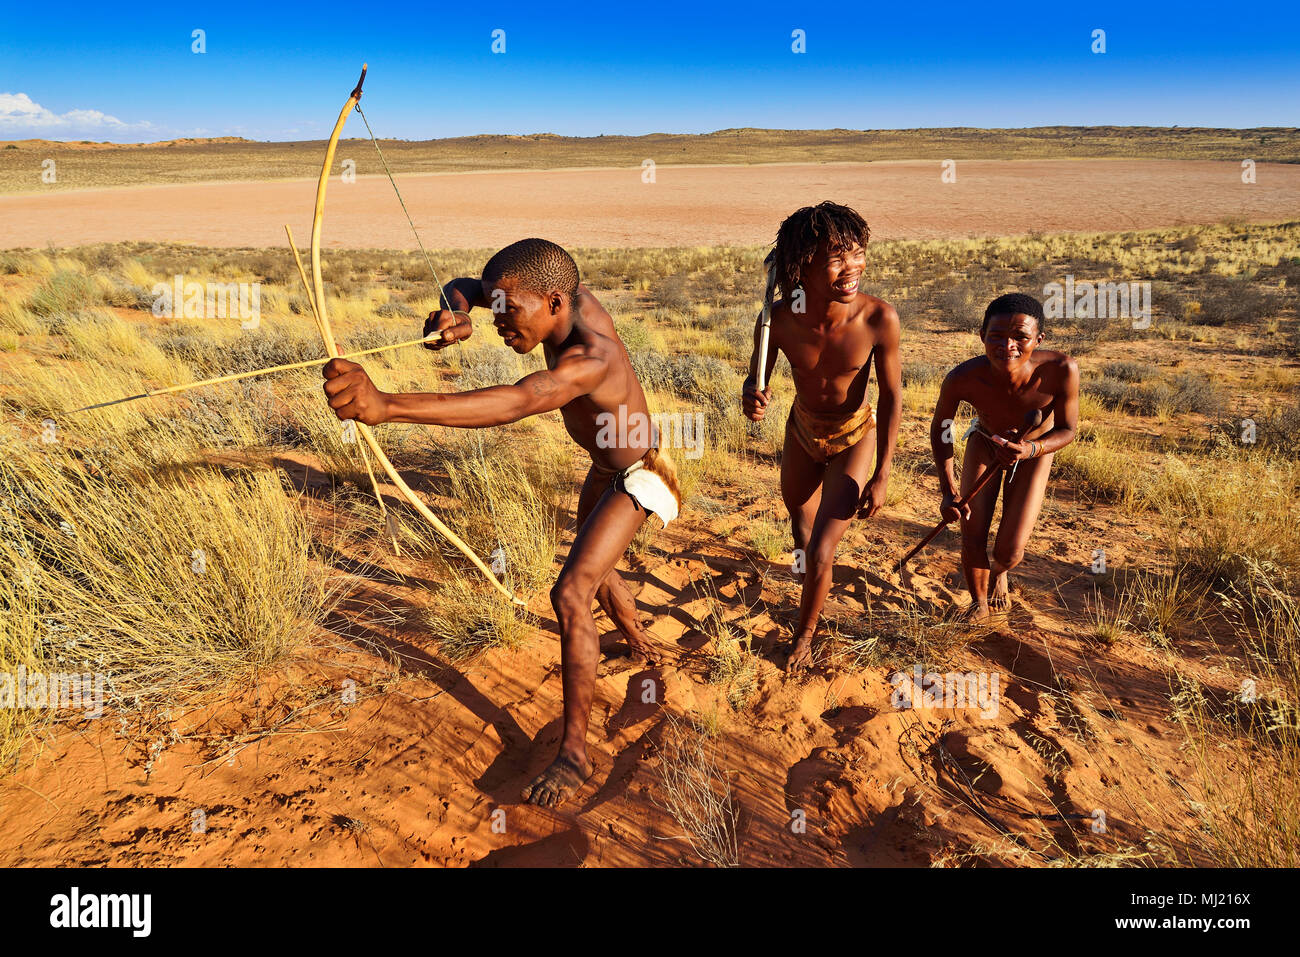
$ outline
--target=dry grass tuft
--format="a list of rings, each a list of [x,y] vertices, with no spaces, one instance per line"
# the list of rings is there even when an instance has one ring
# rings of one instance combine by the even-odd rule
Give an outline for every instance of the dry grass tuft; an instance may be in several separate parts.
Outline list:
[[[228,474],[206,468],[147,470],[62,446],[5,441],[0,453],[0,578],[6,579],[4,660],[104,676],[106,708],[117,709],[169,704],[250,675],[283,659],[299,644],[304,624],[317,621],[327,612],[338,588],[326,586],[313,560],[313,547],[302,515],[276,473],[247,471]]]
[[[1279,568],[1250,561],[1241,579],[1219,596],[1237,639],[1246,652],[1246,660],[1230,673],[1237,682],[1225,692],[1206,688],[1184,679],[1174,697],[1174,716],[1186,733],[1204,798],[1193,806],[1200,821],[1199,838],[1215,864],[1224,867],[1295,867],[1300,864],[1300,603]]]
[[[473,661],[494,648],[515,651],[525,647],[537,622],[494,589],[481,586],[462,577],[452,577],[439,586],[434,603],[420,613],[420,620],[437,642],[440,654],[453,665]]]
[[[717,765],[713,738],[694,722],[682,720],[666,712],[664,740],[659,749],[658,769],[663,797],[655,800],[670,813],[683,831],[692,848],[703,861],[716,867],[734,867],[739,865],[738,829],[738,808],[734,800],[728,775]]]

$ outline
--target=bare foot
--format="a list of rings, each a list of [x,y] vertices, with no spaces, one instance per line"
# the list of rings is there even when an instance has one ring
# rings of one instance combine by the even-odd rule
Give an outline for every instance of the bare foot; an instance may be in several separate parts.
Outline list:
[[[629,651],[628,656],[633,663],[640,665],[656,666],[660,664],[662,659],[658,651],[646,640],[642,637],[625,636]]]
[[[575,793],[593,773],[593,768],[589,761],[584,760],[579,764],[561,754],[556,760],[522,790],[521,795],[525,802],[545,807],[555,807],[561,804]]]
[[[1008,574],[1006,570],[996,574],[988,601],[989,608],[995,611],[1006,611],[1009,607],[1009,597]]]
[[[807,636],[796,641],[795,646],[790,653],[785,669],[787,674],[791,674],[799,670],[806,669],[812,664],[811,645],[811,636]]]
[[[988,620],[991,616],[990,605],[989,601],[973,601],[961,614],[960,619],[971,622],[983,622]]]

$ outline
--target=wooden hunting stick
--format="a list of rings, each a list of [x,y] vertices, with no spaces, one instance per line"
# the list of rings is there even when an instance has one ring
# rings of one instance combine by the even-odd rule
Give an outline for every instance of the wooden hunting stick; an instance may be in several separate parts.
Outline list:
[[[900,561],[897,566],[900,573],[909,561],[940,534],[952,521],[945,517],[905,556]],[[968,494],[953,504],[959,510],[975,498],[990,481],[995,474],[1001,473],[1003,469],[1002,465],[993,464],[980,478]],[[1042,410],[1032,410],[1025,415],[1023,428],[1016,430],[1009,430],[1016,433],[1017,439],[1037,426],[1043,420]],[[997,445],[1004,446],[1008,444],[1008,440],[1002,436],[993,434],[981,428],[975,429],[978,433]]]
[[[767,271],[766,283],[763,306],[756,381],[758,390],[761,394],[765,390],[766,369],[769,346],[771,315],[775,288],[777,277],[775,260],[774,255]]]
[[[939,535],[952,521],[948,518],[943,518],[909,553],[900,560],[898,567],[900,572],[906,564],[910,560]],[[993,476],[1001,473],[1003,466],[993,465],[985,472],[967,495],[953,505],[959,510],[976,497],[991,480]]]

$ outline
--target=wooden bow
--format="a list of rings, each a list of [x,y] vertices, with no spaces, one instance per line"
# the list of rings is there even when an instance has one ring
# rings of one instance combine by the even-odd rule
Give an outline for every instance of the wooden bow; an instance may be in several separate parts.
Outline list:
[[[368,66],[363,64],[360,78],[341,111],[329,139],[317,190],[311,237],[310,253],[312,289],[316,314],[327,351],[332,356],[342,355],[331,329],[326,309],[326,297],[321,268],[320,245],[326,190],[338,141],[349,114],[359,101]],[[432,524],[434,528],[468,558],[501,594],[519,605],[527,604],[507,589],[473,550],[432,512],[405,482],[377,442],[369,426],[357,420],[355,424],[358,433],[393,484],[413,507]]]

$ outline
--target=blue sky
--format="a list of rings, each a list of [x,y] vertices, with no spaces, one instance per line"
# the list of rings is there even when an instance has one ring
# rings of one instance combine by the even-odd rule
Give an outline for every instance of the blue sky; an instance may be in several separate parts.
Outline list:
[[[553,2],[529,4],[328,3],[289,8],[270,3],[171,4],[39,3],[18,5],[11,0],[0,39],[0,139],[35,137],[133,142],[185,136],[239,135],[262,140],[315,139],[325,136],[364,59],[371,65],[363,105],[380,137],[422,139],[478,133],[552,132],[566,134],[702,132],[731,127],[814,128],[1016,127],[1046,125],[1300,126],[1300,14],[1295,3],[1045,3],[961,4],[694,3],[613,0],[605,6]],[[1092,30],[1106,30],[1106,53],[1092,53]],[[190,52],[195,28],[206,32],[206,53]],[[490,51],[495,29],[505,30],[505,54]],[[791,34],[805,30],[806,53],[793,53]]]

